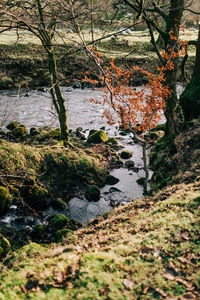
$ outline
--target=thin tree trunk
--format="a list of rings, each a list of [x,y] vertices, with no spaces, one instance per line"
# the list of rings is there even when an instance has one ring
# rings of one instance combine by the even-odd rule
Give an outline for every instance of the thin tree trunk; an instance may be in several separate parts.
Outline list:
[[[56,61],[54,53],[54,49],[53,51],[52,47],[48,53],[49,67],[49,71],[51,75],[51,83],[50,92],[52,97],[53,103],[58,114],[61,132],[61,138],[66,146],[69,142],[69,132],[67,120],[67,115],[63,97],[58,82],[58,78],[56,65]]]

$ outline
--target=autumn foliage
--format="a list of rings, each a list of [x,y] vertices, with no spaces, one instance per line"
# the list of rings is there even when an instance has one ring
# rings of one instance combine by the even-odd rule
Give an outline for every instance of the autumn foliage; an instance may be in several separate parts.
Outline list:
[[[155,127],[161,119],[167,98],[170,96],[171,92],[166,83],[166,71],[174,70],[174,61],[181,55],[185,53],[187,45],[187,42],[179,40],[174,43],[173,49],[168,44],[167,51],[163,50],[162,55],[164,62],[163,66],[157,68],[157,74],[146,71],[142,68],[133,66],[131,69],[125,70],[120,67],[116,66],[114,59],[112,59],[109,66],[104,68],[104,71],[101,67],[102,60],[100,54],[94,52],[94,48],[89,50],[101,72],[99,79],[103,84],[104,93],[102,97],[102,101],[90,100],[96,103],[100,103],[106,107],[102,115],[106,117],[109,124],[113,124],[117,123],[125,128],[132,128],[137,131],[145,132]],[[131,84],[133,80],[134,76],[138,76],[138,72],[146,76],[148,83],[135,90]],[[99,81],[89,79],[86,73],[85,80],[95,84]],[[173,32],[169,32],[172,42],[177,38],[173,36]]]

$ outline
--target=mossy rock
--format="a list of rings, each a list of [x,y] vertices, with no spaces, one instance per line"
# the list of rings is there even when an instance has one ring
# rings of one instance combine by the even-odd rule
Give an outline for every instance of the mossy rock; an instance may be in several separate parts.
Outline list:
[[[90,135],[89,136],[87,140],[87,142],[91,144],[92,143],[96,144],[99,143],[105,143],[108,139],[108,137],[106,133],[104,132],[106,131],[100,130]]]
[[[88,136],[89,136],[98,131],[99,130],[91,129],[89,132]]]
[[[47,208],[47,202],[49,194],[48,190],[44,189],[36,184],[33,186],[24,186],[21,192],[25,202],[32,208],[38,210],[43,210]]]
[[[7,211],[12,203],[12,198],[8,188],[0,186],[0,215],[1,215],[7,212]]]
[[[88,187],[86,192],[85,195],[86,199],[90,201],[98,201],[100,198],[100,190],[96,185],[92,185]]]
[[[121,158],[124,159],[130,159],[128,158],[132,157],[132,152],[128,150],[123,150],[120,154]]]
[[[54,209],[63,210],[67,209],[67,205],[63,199],[58,197],[59,198],[54,199],[51,201],[51,205]]]
[[[133,169],[135,167],[135,163],[131,160],[127,160],[129,161],[126,161],[125,166],[129,169]]]
[[[50,139],[55,139],[60,140],[61,138],[61,130],[58,128],[54,130],[52,129],[47,130],[43,132],[39,135],[37,139],[40,141],[44,141]]]
[[[27,134],[27,131],[25,126],[23,125],[21,125],[12,130],[12,135],[17,138],[21,137]]]
[[[119,179],[114,176],[109,174],[110,175],[107,175],[105,180],[105,184],[110,185],[114,185],[119,182]]]
[[[50,222],[53,227],[57,230],[64,228],[65,226],[69,224],[69,220],[66,216],[62,214],[59,214],[57,215],[51,219],[51,222]]]
[[[39,130],[33,127],[30,129],[30,134],[31,136],[35,136],[40,134]]]
[[[1,258],[7,255],[9,252],[11,248],[11,246],[8,240],[1,234],[0,235],[0,258]]]
[[[84,130],[83,129],[82,127],[78,127],[76,130],[76,132],[80,132]]]
[[[145,181],[145,179],[146,178],[142,177],[137,180],[135,181],[140,185],[144,185]]]
[[[36,226],[36,227],[32,233],[32,236],[35,238],[42,239],[45,234],[47,227],[46,225],[40,225]]]
[[[11,77],[6,76],[2,76],[0,79],[0,89],[4,89],[5,87],[5,89],[9,88],[13,86],[13,81]]]
[[[114,145],[118,145],[118,143],[116,139],[112,137],[113,138],[109,138],[106,142],[106,144]]]
[[[21,123],[15,121],[10,123],[6,126],[7,129],[12,130],[19,126],[20,124]]]
[[[118,133],[122,136],[127,136],[128,133],[124,131],[120,131],[122,132]]]
[[[62,229],[61,229],[56,232],[56,236],[54,237],[56,237],[56,241],[58,242],[62,242],[68,235],[73,233],[73,231],[65,228],[64,228]]]

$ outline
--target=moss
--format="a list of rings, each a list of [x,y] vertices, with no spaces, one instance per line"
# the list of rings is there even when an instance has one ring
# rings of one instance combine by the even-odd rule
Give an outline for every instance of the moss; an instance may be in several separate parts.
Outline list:
[[[109,138],[106,142],[106,144],[117,145],[118,145],[118,143],[116,139],[114,138]]]
[[[134,168],[135,164],[133,161],[129,160],[130,161],[126,161],[125,166],[129,169],[130,169]]]
[[[33,237],[39,239],[43,239],[41,238],[45,235],[47,227],[46,225],[40,225],[36,226],[36,227],[32,233],[32,235]]]
[[[89,136],[87,140],[87,142],[91,144],[91,143],[95,144],[98,143],[105,143],[108,139],[108,137],[106,133],[104,132],[106,131],[100,130],[98,131],[97,131],[94,133],[90,135]]]
[[[97,132],[99,130],[91,129],[89,132],[88,136],[89,136]]]
[[[199,94],[200,96],[200,76],[199,74],[195,76],[194,76],[182,94],[180,98],[180,102],[182,105],[182,107],[184,115],[186,121],[190,120],[194,118],[198,118],[200,115],[200,99]]]
[[[98,201],[100,198],[100,190],[96,185],[92,185],[88,187],[86,192],[85,195],[86,199],[90,201]]]
[[[31,128],[30,129],[30,134],[31,136],[35,136],[40,134],[39,130],[33,127]]]
[[[45,189],[41,187],[36,184],[32,185],[34,186],[26,185],[21,188],[21,194],[23,197],[25,202],[32,208],[38,210],[45,210],[43,209],[47,208],[47,202],[49,194],[48,190]]]
[[[10,123],[6,126],[7,129],[12,130],[19,126],[21,124],[15,121]]]
[[[27,134],[27,131],[25,126],[24,125],[20,125],[18,126],[12,130],[12,135],[17,138],[21,137]]]
[[[0,258],[1,258],[7,255],[9,252],[11,248],[9,241],[0,233]]]
[[[59,214],[57,215],[51,219],[51,223],[50,221],[51,224],[56,230],[61,229],[67,225],[69,224],[69,220],[66,216],[62,214]]]
[[[12,202],[12,198],[8,188],[0,186],[0,215],[6,213],[10,206]]]
[[[2,76],[0,79],[0,89],[4,89],[11,88],[13,85],[13,81],[11,77],[6,76]]]
[[[53,199],[51,202],[51,205],[54,209],[63,210],[67,209],[67,205],[63,199],[61,198],[55,198],[57,199]]]
[[[61,241],[65,239],[62,243],[43,247],[32,243],[14,252],[5,262],[0,264],[1,271],[0,278],[0,297],[5,298],[4,294],[9,299],[25,299],[24,288],[29,291],[28,296],[35,299],[106,299],[155,299],[183,297],[187,293],[193,295],[199,295],[200,272],[199,265],[199,218],[196,206],[190,206],[198,203],[199,193],[197,182],[189,185],[176,185],[158,193],[153,197],[146,197],[115,209],[95,222],[72,233],[65,229],[54,234]],[[71,288],[65,288],[67,283]],[[35,286],[32,282],[37,279]],[[186,288],[193,290],[187,292]]]
[[[145,179],[146,178],[142,177],[137,180],[135,181],[140,185],[144,185],[145,181]]]
[[[61,138],[61,130],[59,128],[54,130],[52,129],[42,132],[41,133],[37,138],[37,140],[41,142],[49,139],[55,139],[60,140]]]
[[[119,179],[114,176],[109,174],[110,175],[107,175],[105,180],[105,184],[110,185],[114,185],[119,182]]]
[[[73,233],[73,231],[65,228],[61,229],[56,232],[56,241],[58,242],[62,242],[68,235]]]
[[[123,159],[130,159],[128,158],[132,157],[132,152],[128,150],[124,150],[120,153],[120,157]]]

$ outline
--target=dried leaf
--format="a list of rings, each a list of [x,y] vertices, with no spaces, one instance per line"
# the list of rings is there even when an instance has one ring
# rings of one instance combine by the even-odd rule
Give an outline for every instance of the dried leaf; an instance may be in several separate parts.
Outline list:
[[[175,278],[171,273],[165,272],[163,275],[163,277],[169,280],[174,280]]]
[[[190,238],[187,233],[183,233],[182,232],[181,237],[184,238],[182,239],[187,241],[190,240]]]
[[[149,289],[149,287],[145,287],[143,291],[143,294],[146,295]]]
[[[167,297],[167,295],[164,291],[159,288],[157,288],[154,290],[162,296],[165,297]]]
[[[176,278],[175,280],[180,283],[187,287],[187,290],[191,291],[195,289],[194,288],[192,284],[192,283],[186,281],[181,278]]]
[[[197,299],[195,295],[191,293],[186,293],[188,294],[185,294],[179,297],[178,300],[185,300],[189,299],[193,300]]]
[[[134,288],[134,284],[131,280],[125,279],[124,282],[124,286],[131,290]]]
[[[189,260],[183,257],[178,257],[178,260],[183,263],[190,263],[187,261]]]

